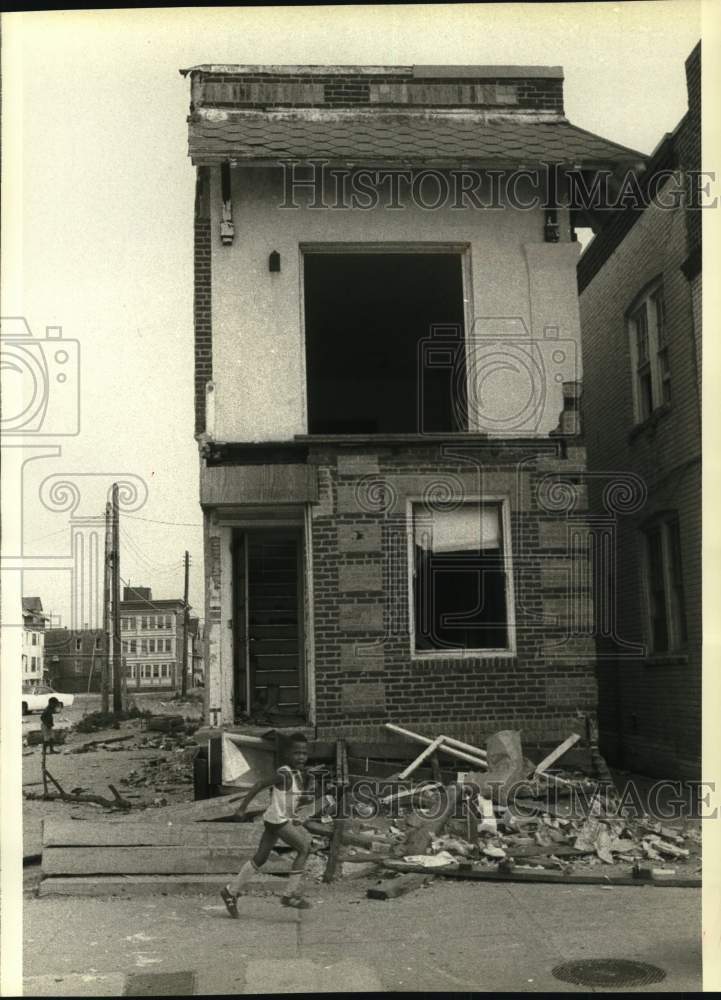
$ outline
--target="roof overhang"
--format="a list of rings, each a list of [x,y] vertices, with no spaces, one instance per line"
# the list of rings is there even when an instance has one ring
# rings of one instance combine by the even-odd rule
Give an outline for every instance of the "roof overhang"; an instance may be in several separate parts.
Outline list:
[[[199,108],[189,117],[189,153],[195,165],[232,164],[276,166],[285,162],[318,162],[347,167],[525,168],[552,163],[588,170],[615,169],[625,164],[630,167],[642,165],[647,158],[641,153],[574,126],[562,116],[545,113],[493,113],[463,110],[435,111],[324,110],[316,109],[271,111]]]

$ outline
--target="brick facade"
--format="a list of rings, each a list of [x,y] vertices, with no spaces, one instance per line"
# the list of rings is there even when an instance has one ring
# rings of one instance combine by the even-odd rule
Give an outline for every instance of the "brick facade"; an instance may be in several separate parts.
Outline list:
[[[431,81],[420,79],[410,67],[388,75],[345,72],[321,74],[298,70],[298,74],[278,73],[206,73],[194,86],[193,107],[231,107],[247,109],[320,107],[341,109],[362,107],[391,108],[399,106],[501,108],[563,114],[563,75],[536,78],[529,76],[494,76],[491,69],[480,84],[470,83],[466,76]]]
[[[347,734],[380,737],[386,720],[430,730],[438,729],[479,739],[496,729],[511,726],[542,739],[560,738],[578,724],[577,711],[596,711],[595,657],[587,589],[576,584],[571,601],[571,573],[588,581],[588,529],[584,491],[578,488],[578,466],[584,449],[576,447],[567,459],[554,457],[554,446],[547,442],[522,448],[506,445],[464,447],[467,460],[446,459],[442,445],[368,451],[357,456],[357,466],[333,448],[312,450],[309,458],[328,485],[329,499],[312,510],[313,590],[315,638],[316,715],[319,735]],[[453,498],[505,495],[509,499],[517,645],[515,655],[463,657],[412,657],[409,630],[409,589],[407,500],[433,496],[433,491]],[[554,510],[546,491],[549,480],[568,485],[569,508]],[[569,551],[571,531],[587,543]]]
[[[601,483],[610,470],[634,475],[646,491],[646,498],[618,520],[615,548],[618,560],[614,578],[618,613],[616,638],[599,643],[599,722],[603,750],[612,762],[647,774],[698,777],[701,745],[701,456],[700,333],[693,316],[700,313],[700,275],[690,281],[685,267],[700,211],[649,205],[643,212],[626,215],[596,237],[579,264],[585,380],[583,408],[588,450],[591,513],[596,515],[603,507]],[[665,655],[649,653],[650,625],[644,567],[644,531],[655,519],[677,515],[680,527],[683,586],[688,635],[686,645]],[[627,312],[638,295],[654,280],[662,281],[671,391],[670,405],[660,406],[640,425],[634,415],[631,340]],[[689,91],[690,110],[661,154],[691,169],[699,169],[699,162],[688,158],[701,152],[692,135],[698,112],[693,89]],[[659,168],[659,162],[650,162],[649,173]]]

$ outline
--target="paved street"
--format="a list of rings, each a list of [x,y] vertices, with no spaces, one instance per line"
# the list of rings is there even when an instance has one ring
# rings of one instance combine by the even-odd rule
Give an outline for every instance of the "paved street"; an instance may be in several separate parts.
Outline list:
[[[624,958],[653,964],[665,970],[667,978],[638,992],[701,990],[700,891],[682,889],[451,883],[441,880],[402,898],[384,902],[365,899],[368,877],[327,886],[311,881],[308,892],[315,908],[302,914],[280,907],[278,881],[267,875],[242,903],[240,921],[231,921],[219,900],[211,896],[156,896],[131,899],[25,898],[25,994],[33,996],[139,995],[143,989],[157,995],[356,991],[576,991],[580,989],[555,979],[551,970],[560,963],[583,958]]]

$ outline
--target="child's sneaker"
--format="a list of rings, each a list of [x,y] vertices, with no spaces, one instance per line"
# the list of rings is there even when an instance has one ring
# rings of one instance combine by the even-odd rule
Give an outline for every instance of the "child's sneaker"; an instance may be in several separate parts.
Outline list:
[[[282,905],[288,907],[300,909],[310,909],[312,904],[302,896],[294,895],[292,896],[285,896],[281,898]]]
[[[236,920],[239,916],[237,905],[237,897],[229,890],[228,885],[222,888],[220,895],[230,916]]]

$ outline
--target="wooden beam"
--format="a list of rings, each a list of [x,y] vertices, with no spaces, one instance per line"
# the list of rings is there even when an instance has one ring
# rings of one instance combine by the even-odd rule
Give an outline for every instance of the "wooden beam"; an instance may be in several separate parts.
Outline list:
[[[228,880],[228,873],[207,875],[195,874],[135,875],[54,876],[44,878],[40,883],[39,892],[40,897],[56,895],[69,896],[121,896],[132,897],[149,894],[185,894],[198,893],[215,895]],[[271,870],[269,865],[265,866],[258,880],[267,875],[288,876],[289,869],[286,863],[284,870]]]
[[[137,874],[199,874],[236,873],[245,862],[255,854],[257,844],[252,846],[226,847],[90,847],[86,848],[56,847],[45,848],[43,852],[42,870],[44,875]]]
[[[438,737],[426,747],[417,758],[402,771],[398,775],[398,780],[404,780],[418,768],[427,758],[432,756],[441,744],[445,737]]]
[[[474,756],[449,746],[443,745],[439,751],[472,764],[477,768],[482,768],[486,766],[486,760],[478,756]],[[427,747],[435,741],[423,736],[390,723],[386,723],[385,726],[388,730]]]
[[[570,735],[567,739],[541,761],[535,768],[535,774],[540,775],[554,764],[558,760],[580,740],[580,735],[575,733]]]
[[[701,879],[693,877],[660,876],[652,881],[630,876],[576,873],[572,874],[548,870],[527,869],[509,865],[502,868],[476,869],[459,865],[450,865],[446,867],[432,869],[435,875],[452,878],[483,881],[552,883],[569,884],[641,886],[664,886],[690,888],[701,888]],[[429,871],[420,866],[394,860],[383,862],[383,867],[397,872],[424,872]]]
[[[477,757],[483,760],[487,760],[487,754],[486,750],[479,748],[456,739],[452,737],[443,736],[443,742],[448,746],[461,750],[463,750],[472,756]]]
[[[174,824],[166,826],[106,822],[72,821],[57,819],[45,819],[43,825],[43,847],[97,847],[101,848],[146,846],[153,847],[193,847],[197,846],[214,847],[240,847],[244,849],[257,843],[259,835],[258,827],[251,824],[219,823],[185,824]]]

